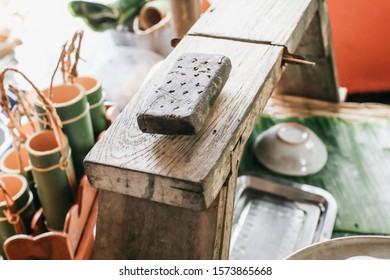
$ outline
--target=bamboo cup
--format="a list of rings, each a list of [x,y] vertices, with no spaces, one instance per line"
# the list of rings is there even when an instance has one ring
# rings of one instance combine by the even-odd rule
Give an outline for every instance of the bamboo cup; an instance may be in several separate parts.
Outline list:
[[[87,100],[89,104],[90,108],[90,113],[95,139],[97,139],[98,135],[103,131],[107,129],[109,125],[109,123],[105,117],[104,96],[102,92],[101,83],[96,79],[92,77],[78,77],[74,79],[74,83],[79,84],[85,89]]]
[[[84,170],[83,161],[85,157],[94,144],[95,141],[89,109],[89,105],[82,86],[67,84],[65,85],[60,85],[52,87],[51,99],[63,126],[62,130],[68,138],[69,144],[72,150],[72,157],[75,169],[76,177],[78,182],[84,174]],[[39,117],[39,121],[42,128],[50,126],[47,121],[45,108],[38,98],[34,103],[34,105]],[[46,97],[50,97],[49,89],[43,90],[43,93]]]
[[[6,198],[3,192],[0,190],[0,252],[5,259],[5,254],[3,248],[3,244],[8,237],[21,233],[28,234],[32,232],[30,227],[31,221],[37,209],[33,202],[33,196],[27,185],[27,180],[23,176],[16,174],[6,174],[1,177],[1,179],[7,192],[12,199],[16,212],[14,217],[15,219],[11,219],[7,213],[8,209]],[[25,232],[16,232],[20,230],[15,228],[16,220],[20,218],[24,226]]]
[[[30,163],[28,153],[25,145],[21,145],[18,151],[14,146],[8,150],[1,156],[0,161],[0,168],[4,173],[9,174],[19,174],[25,177],[30,190],[33,193],[34,203],[37,208],[41,207],[37,191],[32,172],[31,164]]]
[[[170,11],[170,5],[168,0],[155,0],[145,4],[140,11],[139,16],[140,27],[144,28],[142,29],[147,29],[157,24],[164,18],[165,18]]]
[[[33,175],[37,186],[38,193],[44,212],[48,228],[54,230],[63,230],[64,223],[67,213],[71,206],[75,203],[73,191],[67,176],[67,170],[73,170],[73,163],[70,156],[71,152],[69,147],[67,152],[68,158],[61,157],[64,153],[60,148],[57,142],[54,131],[48,130],[44,130],[36,133],[29,137],[26,143],[26,148],[28,152],[32,168]],[[67,140],[64,136],[65,142],[65,150],[67,147]]]
[[[187,33],[192,26],[199,18],[201,14],[200,4],[198,0],[170,0],[171,11],[172,11],[174,27],[177,38],[183,38]]]
[[[64,222],[67,212],[74,202],[77,195],[77,185],[73,163],[71,156],[71,150],[68,144],[68,139],[62,130],[63,124],[51,100],[37,88],[27,76],[16,68],[5,68],[0,74],[0,82],[1,104],[5,112],[10,119],[9,127],[18,131],[18,137],[15,133],[15,141],[25,142],[26,148],[29,155],[33,176],[38,188],[38,193],[44,212],[48,228],[56,230],[62,230],[64,226]],[[12,114],[9,109],[7,96],[4,87],[4,77],[7,71],[11,71],[19,74],[32,86],[39,100],[35,107],[44,111],[45,117],[41,121],[46,120],[53,130],[40,131],[28,136],[23,131],[19,123]],[[72,97],[77,101],[85,97],[78,87],[72,86],[77,89],[71,96],[70,101],[68,96],[55,95],[54,102],[58,103],[62,106],[75,103]],[[11,199],[7,197],[7,205],[10,209],[15,210]],[[81,119],[84,115],[78,113],[76,120]],[[89,110],[84,110],[85,114],[89,116]],[[78,106],[74,108],[77,114]],[[15,229],[19,229],[20,223],[17,228],[14,224]],[[66,118],[69,115],[63,114]],[[4,192],[2,183],[2,191]]]

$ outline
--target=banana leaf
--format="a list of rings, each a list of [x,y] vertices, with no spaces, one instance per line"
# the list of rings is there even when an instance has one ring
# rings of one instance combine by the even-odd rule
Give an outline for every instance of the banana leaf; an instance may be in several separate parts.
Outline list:
[[[372,234],[385,235],[390,234],[390,121],[378,122],[359,122],[331,117],[314,117],[277,119],[269,116],[263,116],[258,119],[254,130],[246,146],[240,165],[240,173],[250,171],[265,175],[279,177],[294,182],[309,184],[322,188],[330,192],[337,200],[339,209],[334,231],[334,237],[339,236]],[[314,131],[326,145],[328,153],[328,160],[326,165],[319,173],[304,177],[295,177],[278,175],[264,168],[254,157],[253,146],[256,136],[268,128],[280,122],[295,122],[308,127]]]
[[[82,18],[92,30],[100,32],[111,29],[115,29],[118,25],[122,25],[126,27],[129,32],[133,31],[133,20],[138,14],[143,5],[149,1],[145,0],[122,0],[106,5],[98,3],[85,1],[71,1],[68,5],[68,10],[73,16]]]

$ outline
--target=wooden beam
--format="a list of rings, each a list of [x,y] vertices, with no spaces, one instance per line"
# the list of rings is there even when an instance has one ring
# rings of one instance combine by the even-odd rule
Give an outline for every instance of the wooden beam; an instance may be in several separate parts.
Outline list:
[[[235,148],[231,153],[231,171],[230,175],[225,183],[224,188],[226,188],[226,199],[223,220],[223,229],[221,233],[222,238],[220,254],[218,259],[228,259],[230,251],[230,244],[232,225],[233,219],[234,203],[236,191],[236,187],[238,171],[239,163],[239,158],[245,144],[240,139]]]
[[[244,146],[240,139],[231,154],[231,172],[217,197],[209,208],[204,211],[195,211],[153,202],[121,194],[100,190],[99,195],[99,208],[103,210],[99,212],[94,259],[228,259],[229,255],[233,208],[236,186],[236,181],[238,169],[238,157]]]
[[[216,1],[213,5],[189,31],[189,35],[222,38],[233,40],[284,46],[288,48],[290,52],[294,52],[318,8],[318,2],[311,0],[275,0],[271,1],[267,0],[225,0],[223,1]]]
[[[216,2],[212,9],[202,16],[202,20],[198,21],[189,32],[190,35],[218,38],[273,45],[283,46],[287,48],[289,52],[306,56],[308,60],[315,62],[316,67],[289,64],[278,87],[278,91],[285,94],[303,96],[336,102],[340,101],[338,89],[337,74],[333,54],[327,5],[325,0],[276,0],[272,1],[264,0],[244,0],[240,1],[230,0]]]
[[[86,171],[91,182],[97,188],[176,206],[197,210],[203,210],[209,207],[217,196],[230,171],[230,153],[241,136],[247,131],[242,141],[246,141],[258,115],[264,106],[281,75],[281,67],[282,47],[255,44],[217,39],[187,36],[180,44],[145,85],[87,156],[85,160]],[[199,133],[193,136],[168,136],[142,133],[138,127],[135,114],[157,87],[178,56],[188,52],[211,53],[221,54],[230,58],[233,66],[229,79],[211,110],[210,114]]]
[[[277,91],[284,94],[302,96],[329,101],[337,102],[342,101],[338,89],[337,71],[335,66],[329,21],[326,1],[319,0],[319,8],[295,52],[306,57],[308,60],[316,63],[315,67],[304,65],[288,65],[284,74],[278,86]]]
[[[206,211],[195,211],[167,205],[108,191],[99,191],[99,211],[97,227],[97,238],[95,242],[95,259],[212,259],[214,254],[215,237],[217,233],[218,210],[224,202],[223,198],[218,197]]]

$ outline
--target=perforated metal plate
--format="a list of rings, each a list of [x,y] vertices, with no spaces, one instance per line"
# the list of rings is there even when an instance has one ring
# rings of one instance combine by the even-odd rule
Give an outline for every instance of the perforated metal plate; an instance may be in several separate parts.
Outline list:
[[[238,177],[237,186],[238,190],[233,219],[233,227],[231,243],[230,259],[283,259],[292,253],[311,244],[330,238],[332,233],[337,211],[337,205],[334,197],[324,190],[312,186],[287,183],[270,179],[266,179],[248,175]]]

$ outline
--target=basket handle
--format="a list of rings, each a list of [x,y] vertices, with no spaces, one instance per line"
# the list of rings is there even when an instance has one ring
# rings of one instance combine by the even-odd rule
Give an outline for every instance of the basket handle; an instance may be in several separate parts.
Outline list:
[[[18,133],[20,138],[24,141],[27,139],[27,136],[22,129],[19,123],[15,118],[11,112],[10,107],[9,100],[7,95],[5,91],[4,82],[5,73],[7,72],[5,68],[2,73],[0,75],[0,89],[1,99],[0,104],[3,109],[4,113],[6,114],[10,121],[9,125],[8,126],[12,135],[14,136],[15,135],[13,129],[16,129]],[[18,99],[20,98],[17,95]]]
[[[73,79],[78,76],[77,68],[80,57],[80,53],[81,45],[84,33],[82,30],[75,32],[69,45],[67,41],[62,47],[62,50],[58,61],[54,71],[52,75],[50,84],[49,93],[49,98],[52,99],[52,88],[55,76],[59,67],[61,66],[62,77],[63,79],[63,83],[69,82],[73,83]],[[75,60],[72,66],[72,59],[71,57],[74,52],[75,56]],[[77,48],[76,46],[76,42],[78,39]]]
[[[16,87],[9,83],[9,87],[17,97],[18,101],[18,102],[17,106],[14,106],[15,112],[10,111],[12,112],[14,116],[18,114],[21,116],[26,116],[34,132],[38,130],[33,121],[32,117],[35,113],[33,104],[23,95],[21,93]]]
[[[0,74],[0,82],[1,104],[7,115],[10,118],[11,122],[19,132],[19,133],[25,137],[24,140],[27,138],[22,130],[20,126],[16,121],[10,111],[9,106],[8,97],[6,94],[4,86],[4,80],[5,74],[9,71],[17,73],[23,77],[32,87],[37,94],[43,104],[51,127],[54,133],[57,142],[60,149],[61,157],[60,161],[63,165],[67,176],[68,182],[70,186],[75,198],[77,194],[77,185],[74,173],[69,167],[69,164],[67,164],[69,157],[69,153],[65,136],[62,130],[62,123],[50,99],[45,96],[25,74],[19,70],[15,68],[10,67],[4,69]]]
[[[28,121],[34,132],[38,131],[38,129],[33,121],[32,117],[34,114],[34,108],[30,101],[24,96],[20,92],[17,88],[10,84],[9,83],[9,87],[17,97],[19,103],[15,105],[11,111],[12,116],[14,117],[17,122],[21,124],[22,116],[26,116]],[[20,151],[22,142],[22,138],[18,135],[17,135],[12,127],[9,127],[9,131],[13,138],[13,146],[16,151],[17,157],[18,167],[21,175],[26,176],[26,172],[23,165],[22,161],[22,157]]]

